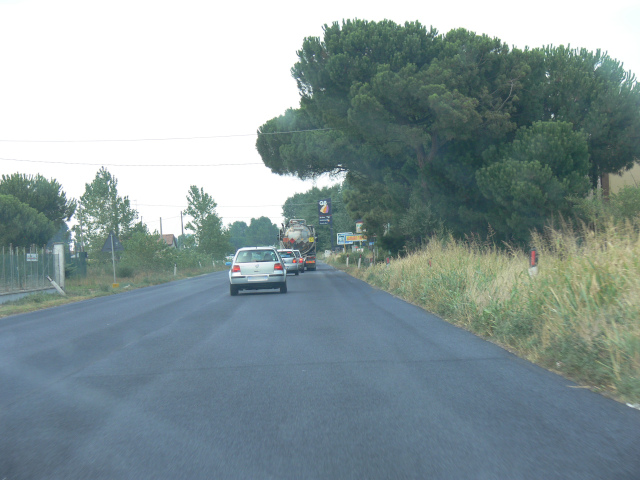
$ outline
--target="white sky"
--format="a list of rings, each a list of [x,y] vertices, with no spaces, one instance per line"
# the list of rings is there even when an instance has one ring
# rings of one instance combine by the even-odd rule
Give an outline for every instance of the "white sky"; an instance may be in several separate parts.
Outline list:
[[[254,148],[258,126],[298,104],[298,92],[290,71],[305,36],[321,36],[323,24],[350,18],[378,21],[387,18],[399,23],[416,20],[443,33],[459,27],[494,37],[519,48],[563,44],[595,50],[599,48],[624,63],[625,68],[640,76],[640,0],[581,1],[549,0],[530,2],[461,0],[456,2],[406,0],[235,2],[226,6],[214,1],[114,0],[105,1],[29,0],[0,0],[0,174],[26,173],[57,179],[69,197],[79,198],[102,164],[117,178],[119,195],[128,196],[152,232],[162,227],[163,233],[180,234],[180,211],[186,207],[186,195],[191,184],[201,187],[217,201],[217,212],[226,224],[265,215],[278,225],[282,220],[282,204],[290,195],[308,190],[314,183],[271,174]],[[208,139],[112,142],[78,142],[89,140],[139,140],[179,137],[216,137]],[[316,185],[320,187],[334,183],[330,178],[319,178]],[[201,164],[230,166],[192,167]]]

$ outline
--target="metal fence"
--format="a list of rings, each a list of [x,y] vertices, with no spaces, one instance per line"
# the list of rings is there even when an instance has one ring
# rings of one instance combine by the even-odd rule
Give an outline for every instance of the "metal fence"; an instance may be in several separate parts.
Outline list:
[[[0,276],[0,293],[24,291],[50,287],[51,285],[46,276],[55,277],[56,255],[44,248],[36,248],[2,247],[2,254]]]

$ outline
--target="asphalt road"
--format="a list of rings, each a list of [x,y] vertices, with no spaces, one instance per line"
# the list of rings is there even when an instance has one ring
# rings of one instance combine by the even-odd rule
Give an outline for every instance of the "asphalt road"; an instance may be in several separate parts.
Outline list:
[[[317,271],[288,277],[289,293],[247,292],[230,298],[226,272],[219,273],[31,313],[0,319],[0,480],[35,479],[238,479],[466,479],[640,479],[640,412],[585,390],[392,296],[321,264]]]

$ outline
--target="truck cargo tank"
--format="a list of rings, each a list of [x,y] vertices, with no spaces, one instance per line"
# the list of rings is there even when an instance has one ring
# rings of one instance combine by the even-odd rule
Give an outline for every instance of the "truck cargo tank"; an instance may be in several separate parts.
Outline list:
[[[279,233],[280,244],[281,248],[299,250],[304,258],[307,268],[315,271],[316,249],[315,227],[311,225],[306,225],[306,221],[301,219],[292,219],[287,226],[282,226]]]

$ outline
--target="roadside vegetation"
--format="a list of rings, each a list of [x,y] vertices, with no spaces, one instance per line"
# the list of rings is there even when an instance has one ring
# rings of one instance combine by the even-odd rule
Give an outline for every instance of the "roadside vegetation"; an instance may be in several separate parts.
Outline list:
[[[58,234],[49,241],[49,249],[54,241],[65,243],[65,296],[54,294],[32,294],[19,300],[0,304],[0,317],[39,309],[175,280],[226,268],[223,258],[231,252],[230,234],[215,211],[216,203],[202,188],[192,185],[187,194],[188,206],[184,213],[190,218],[185,228],[193,233],[176,237],[172,234],[162,236],[157,232],[150,232],[144,223],[135,221],[138,215],[132,207],[128,198],[120,196],[117,189],[117,179],[102,167],[78,201],[68,201],[56,180],[48,181],[39,176],[34,178],[19,174],[0,178],[0,193],[5,192],[4,199],[18,209],[35,211],[34,218],[39,219],[46,229],[39,229],[35,221],[28,224],[29,229],[8,229],[2,237],[8,245],[28,247],[37,240],[44,244],[56,228],[60,227]],[[69,229],[62,219],[68,219],[77,210],[80,221],[72,230],[76,238],[71,241]],[[112,232],[117,240],[113,253],[104,250],[105,242]],[[57,207],[48,215],[53,219],[47,223],[44,213],[34,210],[51,204]],[[7,210],[0,200],[0,221],[8,216],[15,216],[13,210]],[[19,206],[18,197],[24,201],[26,206]]]
[[[347,269],[345,255],[334,257],[330,263],[371,284],[392,293],[544,367],[562,374],[599,392],[633,404],[640,404],[640,221],[614,221],[609,220],[595,227],[583,224],[578,228],[566,224],[559,228],[548,228],[543,234],[534,232],[532,242],[540,257],[537,275],[529,274],[529,252],[477,239],[457,240],[450,236],[432,237],[422,248],[390,261],[389,266],[383,261],[358,269],[353,253]]]

